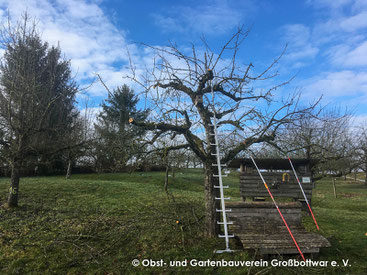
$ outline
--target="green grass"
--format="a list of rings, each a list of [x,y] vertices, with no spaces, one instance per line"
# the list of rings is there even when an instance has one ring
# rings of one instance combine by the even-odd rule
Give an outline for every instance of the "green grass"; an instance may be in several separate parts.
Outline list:
[[[20,188],[20,206],[16,209],[0,209],[0,274],[138,274],[155,273],[174,274],[182,272],[209,274],[255,274],[259,272],[263,274],[367,274],[367,235],[367,188],[360,183],[337,181],[338,198],[334,199],[331,180],[319,181],[313,195],[313,208],[321,228],[321,233],[331,241],[333,247],[321,250],[319,260],[334,260],[341,263],[341,259],[349,259],[352,267],[318,268],[267,268],[255,267],[249,269],[245,267],[200,268],[196,267],[134,267],[130,264],[133,259],[176,260],[192,259],[235,260],[252,260],[254,256],[246,252],[237,252],[233,254],[213,254],[214,249],[223,248],[223,240],[205,238],[203,234],[204,196],[202,170],[178,171],[175,178],[170,177],[169,189],[173,196],[167,196],[163,189],[164,173],[159,172],[124,174],[99,174],[75,175],[69,180],[59,177],[22,178]],[[226,194],[236,200],[240,200],[238,188],[238,173],[233,173],[224,181],[232,187],[226,190]],[[9,179],[0,178],[0,204],[4,203],[7,193]],[[315,231],[311,217],[304,217],[304,224],[311,231]]]
[[[364,181],[366,176],[365,177],[365,173],[359,172],[358,172],[356,176],[357,179],[362,180]],[[353,180],[350,178],[353,178],[354,180],[355,175],[356,174],[352,173],[346,176],[350,177],[349,178],[348,180]]]

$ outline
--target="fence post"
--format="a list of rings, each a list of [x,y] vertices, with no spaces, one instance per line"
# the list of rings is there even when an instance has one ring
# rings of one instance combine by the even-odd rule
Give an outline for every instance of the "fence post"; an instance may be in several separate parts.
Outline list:
[[[334,193],[334,197],[337,198],[336,187],[335,182],[335,178],[332,178],[333,189]]]

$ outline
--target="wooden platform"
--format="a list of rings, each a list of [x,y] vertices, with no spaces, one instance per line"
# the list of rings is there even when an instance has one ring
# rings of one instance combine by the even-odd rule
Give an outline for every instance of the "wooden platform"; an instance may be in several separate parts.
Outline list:
[[[229,221],[233,221],[234,224],[229,227],[229,231],[240,239],[245,250],[246,249],[256,250],[260,254],[298,254],[298,251],[279,214],[272,202],[233,202],[225,204],[227,208],[231,208],[233,212],[228,212],[227,216]],[[314,233],[307,232],[302,225],[301,206],[300,202],[291,202],[287,203],[279,203],[279,207],[303,253],[318,253],[321,247],[329,247],[330,243],[321,235]]]

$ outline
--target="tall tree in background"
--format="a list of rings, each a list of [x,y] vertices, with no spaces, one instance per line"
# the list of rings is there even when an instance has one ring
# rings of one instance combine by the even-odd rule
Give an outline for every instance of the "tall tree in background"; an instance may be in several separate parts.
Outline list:
[[[84,116],[80,116],[74,119],[74,121],[70,128],[70,132],[66,135],[64,137],[65,150],[62,151],[62,155],[64,162],[66,165],[66,179],[70,179],[73,167],[77,161],[81,157],[85,157],[87,151],[92,145],[91,130],[89,125],[91,124],[91,119],[88,115],[88,111],[86,108]]]
[[[152,68],[143,75],[136,75],[133,64],[131,78],[143,86],[146,93],[147,106],[153,109],[154,116],[150,117],[149,122],[140,121],[136,118],[132,123],[154,133],[154,140],[168,133],[179,136],[186,143],[174,147],[177,149],[189,147],[197,156],[203,164],[205,172],[205,187],[206,230],[207,236],[212,237],[219,231],[218,216],[219,201],[215,199],[219,196],[218,189],[214,188],[217,183],[217,178],[213,175],[219,173],[212,164],[216,163],[213,130],[213,123],[212,116],[216,116],[218,128],[225,134],[227,138],[237,142],[222,155],[222,163],[227,163],[254,144],[273,141],[279,128],[311,110],[313,106],[300,110],[297,105],[298,97],[292,95],[283,101],[278,101],[272,96],[275,90],[287,82],[265,89],[257,89],[259,82],[273,77],[277,74],[272,69],[278,59],[260,72],[254,72],[252,62],[244,67],[237,57],[241,43],[248,34],[240,28],[217,52],[212,51],[205,42],[202,50],[197,50],[194,45],[191,52],[181,51],[177,46],[172,44],[163,48],[150,47],[156,52]],[[213,84],[215,106],[212,106],[211,83]]]
[[[355,135],[353,145],[354,143],[355,157],[358,164],[358,168],[364,172],[365,174],[365,184],[367,187],[367,125],[365,124],[358,127],[358,131]]]
[[[3,150],[11,170],[11,179],[8,200],[8,207],[18,206],[19,182],[21,170],[29,158],[42,155],[49,155],[58,150],[63,146],[60,141],[67,132],[70,125],[77,114],[74,104],[77,87],[71,76],[70,62],[61,59],[61,49],[56,47],[49,47],[47,43],[42,41],[36,29],[35,23],[31,24],[26,13],[20,22],[14,27],[10,26],[1,32],[1,45],[5,51],[3,59],[0,65],[0,120],[3,125],[3,134],[0,141]]]
[[[139,138],[144,134],[145,130],[129,124],[129,119],[130,117],[143,122],[147,118],[148,111],[139,111],[137,108],[138,99],[134,93],[135,92],[126,85],[122,85],[109,94],[107,99],[102,104],[102,110],[98,116],[98,120],[95,126],[97,138],[95,148],[99,164],[102,169],[112,169],[116,171],[123,169],[131,158],[136,157],[136,154],[142,151],[141,144]]]

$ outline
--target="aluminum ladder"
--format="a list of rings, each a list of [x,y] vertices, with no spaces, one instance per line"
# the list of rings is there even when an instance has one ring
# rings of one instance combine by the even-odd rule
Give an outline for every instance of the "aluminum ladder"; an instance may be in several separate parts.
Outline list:
[[[221,209],[216,209],[216,211],[221,213],[222,218],[222,222],[218,221],[217,220],[217,224],[222,225],[224,230],[224,235],[219,234],[218,237],[225,239],[225,243],[226,247],[224,250],[216,250],[216,253],[234,252],[229,248],[229,238],[233,238],[235,235],[229,235],[228,230],[228,225],[233,224],[233,222],[228,222],[226,213],[232,211],[232,209],[226,209],[225,204],[225,200],[230,200],[230,197],[224,197],[224,188],[229,188],[229,186],[223,186],[223,177],[226,177],[228,175],[222,175],[222,167],[226,166],[225,164],[221,164],[220,147],[219,149],[218,137],[216,116],[215,105],[214,93],[212,79],[210,83],[212,99],[212,110],[213,114],[211,127],[213,127],[213,131],[212,135],[214,136],[215,142],[214,144],[210,144],[210,146],[215,146],[215,153],[212,153],[212,155],[216,156],[216,163],[213,163],[212,166],[217,167],[218,173],[213,175],[213,176],[218,178],[219,182],[219,185],[213,187],[219,189],[220,193],[220,197],[214,198],[221,201],[220,202]]]

